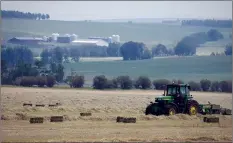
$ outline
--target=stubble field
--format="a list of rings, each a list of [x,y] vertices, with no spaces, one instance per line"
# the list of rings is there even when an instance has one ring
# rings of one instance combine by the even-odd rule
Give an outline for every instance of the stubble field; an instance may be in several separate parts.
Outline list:
[[[106,91],[66,89],[53,89],[31,88],[5,87],[1,87],[2,128],[3,141],[89,141],[232,141],[232,120],[231,116],[226,116],[220,115],[220,124],[207,124],[202,122],[202,116],[177,115],[168,117],[166,116],[145,116],[144,113],[145,108],[150,101],[153,101],[156,96],[161,95],[163,91],[148,90],[146,91],[137,90],[121,91]],[[191,93],[198,102],[202,103],[206,103],[209,101],[212,103],[220,104],[224,107],[232,109],[232,95],[225,93],[211,93],[193,92]],[[119,116],[136,117],[138,121],[134,124],[130,124],[116,123],[116,117]],[[24,107],[21,105],[25,102],[30,102],[33,104],[47,104],[61,103],[60,106],[51,108],[47,107]],[[62,115],[65,117],[65,121],[61,123],[53,123],[49,122],[49,117],[54,115]],[[46,121],[42,124],[29,124],[29,118],[34,116],[44,117]],[[91,112],[93,116],[87,117],[79,117],[80,112]]]

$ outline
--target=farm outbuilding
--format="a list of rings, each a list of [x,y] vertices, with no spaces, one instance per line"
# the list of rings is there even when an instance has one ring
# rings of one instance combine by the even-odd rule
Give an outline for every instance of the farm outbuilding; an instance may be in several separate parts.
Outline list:
[[[98,46],[104,46],[108,47],[109,45],[109,43],[103,40],[99,39],[77,39],[79,40],[72,41],[72,45],[83,45]]]
[[[57,42],[60,43],[70,43],[71,41],[71,40],[70,36],[61,36],[57,37]]]
[[[31,44],[29,45],[34,44],[38,44],[39,42],[43,42],[44,41],[43,38],[28,37],[15,37],[13,38],[9,40],[8,39],[8,43],[17,44],[22,44],[26,45]]]

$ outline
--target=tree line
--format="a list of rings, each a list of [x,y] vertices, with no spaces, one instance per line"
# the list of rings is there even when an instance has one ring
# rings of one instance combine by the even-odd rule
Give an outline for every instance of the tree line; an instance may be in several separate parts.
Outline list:
[[[22,12],[18,11],[6,10],[1,10],[1,17],[4,18],[13,18],[24,19],[39,20],[43,20],[50,19],[50,15],[48,14],[38,13]]]
[[[201,32],[192,34],[181,39],[182,40],[178,42],[174,49],[176,55],[184,55],[182,56],[195,55],[196,53],[196,48],[201,45],[199,44],[204,44],[205,42],[212,41],[216,41],[224,38],[222,34],[223,33],[221,33],[215,29],[211,29],[207,32]]]
[[[232,28],[232,20],[219,20],[211,19],[207,19],[205,20],[184,20],[180,23],[184,26],[204,26],[213,27],[228,28]]]
[[[31,50],[24,46],[18,46],[12,47],[6,46],[2,46],[1,51],[1,83],[3,84],[7,84],[11,85],[15,83],[18,78],[23,77],[25,78],[22,78],[26,80],[28,79],[24,77],[28,77],[49,76],[53,76],[57,82],[59,82],[63,80],[64,76],[64,68],[62,64],[61,63],[57,63],[52,61],[48,63],[43,63],[42,61],[38,60],[34,60],[33,57]],[[49,68],[45,67],[48,66]]]
[[[144,90],[148,89],[163,90],[165,89],[167,84],[175,83],[178,84],[186,84],[181,80],[172,80],[172,81],[165,79],[159,79],[152,81],[147,77],[145,76],[140,76],[136,79],[134,80],[132,79],[128,76],[120,76],[116,78],[110,79],[109,79],[103,75],[99,75],[94,77],[93,80],[92,88],[95,89],[99,90],[114,89],[121,89],[125,90],[134,89],[140,89]],[[191,81],[187,83],[191,86],[191,91],[201,91],[208,92],[206,91],[219,92],[226,92],[231,93],[232,91],[232,81],[212,81],[205,79],[203,79],[199,82],[197,82]],[[46,82],[46,78],[45,76],[44,79],[40,77],[23,77],[18,81],[17,81],[15,85],[22,86],[32,86],[33,84],[42,87],[49,85],[51,85],[47,87],[52,87],[54,79],[47,80],[50,82]],[[71,88],[83,88],[83,87],[85,83],[85,76],[75,75],[73,76],[68,76],[65,80],[67,84],[69,84]]]

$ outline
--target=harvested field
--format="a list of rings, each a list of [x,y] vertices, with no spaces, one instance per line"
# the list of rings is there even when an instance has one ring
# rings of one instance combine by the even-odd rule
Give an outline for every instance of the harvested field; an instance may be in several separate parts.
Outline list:
[[[231,116],[217,115],[220,119],[220,123],[204,123],[201,115],[195,116],[183,115],[179,114],[174,116],[145,116],[143,112],[148,103],[154,100],[155,96],[160,95],[164,92],[151,90],[145,91],[136,90],[124,91],[104,91],[69,89],[53,89],[33,88],[1,87],[2,125],[3,141],[175,141],[232,141],[232,120]],[[193,92],[191,93],[198,102],[203,103],[212,102],[210,103],[221,104],[223,107],[232,109],[232,95],[225,93],[209,93]],[[137,118],[137,122],[129,124],[116,123],[117,116]],[[42,108],[38,107],[23,106],[23,103],[42,104],[46,105],[59,103],[62,105],[52,108],[46,106]],[[32,117],[44,117],[44,123],[40,124],[30,124],[28,120]],[[64,116],[64,122],[56,123],[50,123],[50,116]],[[83,112],[87,112],[92,114],[92,116],[79,116]]]

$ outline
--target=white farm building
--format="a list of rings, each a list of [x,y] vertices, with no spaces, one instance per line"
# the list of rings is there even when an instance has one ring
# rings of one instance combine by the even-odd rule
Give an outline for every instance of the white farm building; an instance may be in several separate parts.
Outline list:
[[[109,45],[109,43],[103,40],[99,39],[78,39],[71,42],[72,45],[87,45],[100,46],[104,46],[108,47]]]

